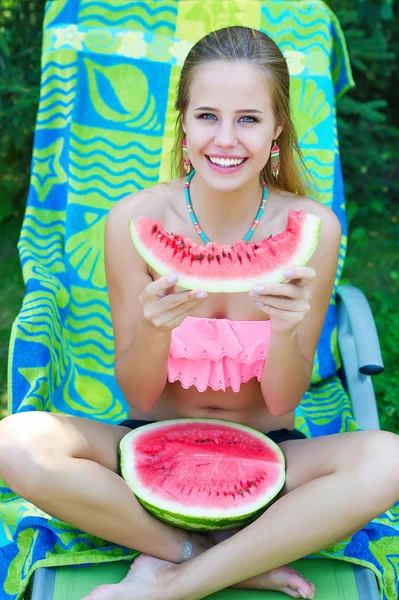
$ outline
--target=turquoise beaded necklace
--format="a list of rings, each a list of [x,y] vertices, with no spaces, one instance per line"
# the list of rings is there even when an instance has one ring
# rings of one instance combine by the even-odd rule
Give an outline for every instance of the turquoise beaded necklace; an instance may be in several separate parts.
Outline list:
[[[186,204],[193,224],[197,232],[201,237],[206,244],[211,242],[210,241],[201,229],[191,203],[190,192],[190,182],[196,171],[194,170],[186,177],[185,190],[185,194]],[[263,191],[260,207],[251,227],[246,235],[243,239],[243,241],[248,242],[258,225],[263,214],[268,194],[268,190],[265,183],[262,183]]]

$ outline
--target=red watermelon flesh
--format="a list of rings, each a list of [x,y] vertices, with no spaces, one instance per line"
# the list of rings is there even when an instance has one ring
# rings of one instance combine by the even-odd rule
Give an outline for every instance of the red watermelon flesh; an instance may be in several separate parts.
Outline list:
[[[179,274],[179,286],[190,289],[201,289],[211,292],[242,292],[251,290],[256,283],[279,282],[285,279],[283,272],[288,267],[306,265],[315,250],[319,240],[321,225],[320,218],[303,210],[297,211],[289,210],[286,229],[279,234],[264,239],[255,243],[249,243],[242,240],[230,246],[216,243],[197,246],[191,239],[179,234],[165,232],[160,221],[154,221],[144,215],[130,220],[130,235],[139,253],[154,270],[163,276],[175,273]]]
[[[131,432],[121,441],[121,461],[123,477],[144,506],[159,518],[171,524],[190,529],[224,529],[238,526],[251,521],[271,503],[282,487],[285,479],[284,458],[280,448],[262,433],[242,425],[214,419],[178,419],[145,426]]]

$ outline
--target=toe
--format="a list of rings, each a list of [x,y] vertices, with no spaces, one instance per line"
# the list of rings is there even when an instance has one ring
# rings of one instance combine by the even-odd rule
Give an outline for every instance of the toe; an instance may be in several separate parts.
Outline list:
[[[298,598],[313,598],[315,591],[315,586],[311,582],[306,580],[302,575],[294,573],[289,579],[288,588],[297,592],[298,592]]]

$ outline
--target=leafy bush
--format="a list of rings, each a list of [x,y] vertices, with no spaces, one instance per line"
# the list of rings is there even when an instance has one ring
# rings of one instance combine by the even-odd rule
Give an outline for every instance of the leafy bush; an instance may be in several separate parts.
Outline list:
[[[41,31],[44,9],[44,1],[3,0],[0,4],[0,221],[24,209],[29,182],[29,176],[33,139],[34,126],[39,98],[40,72]]]

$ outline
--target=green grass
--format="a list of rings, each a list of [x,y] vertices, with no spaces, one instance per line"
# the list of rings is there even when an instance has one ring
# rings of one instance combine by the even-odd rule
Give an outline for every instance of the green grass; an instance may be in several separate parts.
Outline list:
[[[349,283],[359,287],[365,294],[371,306],[379,337],[385,372],[372,378],[378,405],[381,428],[399,433],[399,401],[398,390],[399,370],[399,313],[397,309],[399,286],[399,253],[398,226],[399,212],[392,207],[392,214],[363,218],[367,225],[357,218],[350,228],[348,251],[344,269],[341,280],[342,284]],[[0,383],[0,418],[7,414],[7,364],[8,344],[12,323],[20,308],[25,290],[17,250],[17,243],[21,226],[21,216],[17,215],[7,221],[0,224],[0,272],[2,284],[0,291]]]

